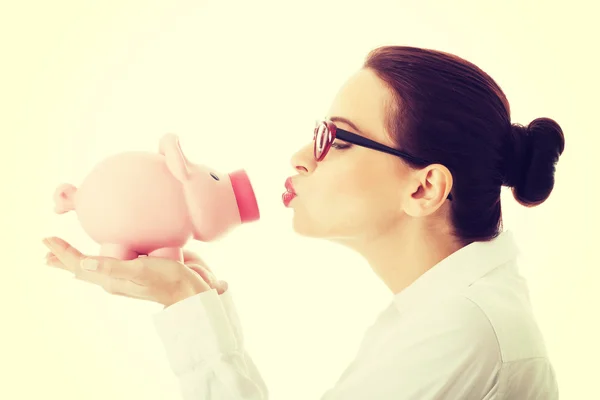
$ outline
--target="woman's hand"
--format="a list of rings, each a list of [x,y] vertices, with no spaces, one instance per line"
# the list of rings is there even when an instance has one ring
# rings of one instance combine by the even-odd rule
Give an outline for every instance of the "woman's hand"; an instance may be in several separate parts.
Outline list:
[[[222,280],[217,280],[214,274],[209,266],[196,254],[188,250],[183,249],[184,262],[186,266],[199,274],[210,287],[216,289],[219,295],[223,294],[228,288],[227,282]]]
[[[44,239],[44,243],[50,251],[46,256],[46,264],[72,272],[75,278],[97,285],[112,294],[156,302],[162,304],[167,307],[184,299],[213,288],[221,295],[227,288],[227,283],[223,281],[218,281],[210,269],[199,256],[189,251],[184,251],[184,264],[173,260],[151,257],[142,257],[132,260],[121,260],[105,257],[93,257],[84,255],[62,239],[56,238]]]

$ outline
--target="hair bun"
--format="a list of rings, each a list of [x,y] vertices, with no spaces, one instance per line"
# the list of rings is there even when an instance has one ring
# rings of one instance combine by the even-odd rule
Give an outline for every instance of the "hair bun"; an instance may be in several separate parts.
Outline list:
[[[554,187],[555,166],[564,150],[565,142],[562,129],[554,120],[547,118],[537,118],[526,127],[519,124],[512,124],[511,129],[512,144],[510,153],[506,160],[504,178],[504,184],[512,188],[513,195],[518,202],[526,206],[535,206],[540,204],[548,198]]]

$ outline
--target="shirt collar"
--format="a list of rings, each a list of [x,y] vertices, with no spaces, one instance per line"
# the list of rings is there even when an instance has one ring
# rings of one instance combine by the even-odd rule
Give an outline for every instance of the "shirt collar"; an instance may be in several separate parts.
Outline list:
[[[511,231],[505,231],[491,241],[483,242],[474,242],[453,253],[428,270],[410,285],[394,296],[394,302],[399,309],[406,307],[409,303],[419,303],[437,298],[441,295],[453,292],[457,292],[471,284],[494,269],[517,257],[519,251]]]

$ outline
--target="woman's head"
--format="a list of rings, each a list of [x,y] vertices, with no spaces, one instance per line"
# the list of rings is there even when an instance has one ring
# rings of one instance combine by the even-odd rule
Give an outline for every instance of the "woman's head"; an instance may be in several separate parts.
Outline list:
[[[346,239],[379,235],[390,229],[407,229],[418,224],[438,230],[445,229],[463,243],[495,238],[501,229],[500,186],[512,187],[515,198],[525,206],[538,205],[548,198],[554,186],[554,167],[564,149],[564,138],[560,126],[550,119],[536,119],[527,127],[511,123],[508,101],[496,83],[476,66],[453,55],[435,51],[409,47],[389,46],[373,50],[367,57],[363,67],[343,85],[332,103],[328,117],[339,129],[360,135],[414,157],[402,157],[336,139],[326,156],[320,161],[315,160],[312,142],[293,156],[292,164],[300,173],[293,181],[298,196],[294,201],[294,224],[298,232],[312,236]]]

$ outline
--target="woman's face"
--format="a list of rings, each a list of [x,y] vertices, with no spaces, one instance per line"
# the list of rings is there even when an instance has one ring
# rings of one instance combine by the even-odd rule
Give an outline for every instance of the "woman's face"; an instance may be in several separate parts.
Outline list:
[[[295,231],[302,235],[335,239],[348,239],[376,235],[396,224],[403,214],[402,203],[404,184],[411,171],[398,157],[336,140],[324,159],[317,163],[314,158],[312,141],[293,155],[291,162],[299,174],[291,179],[296,196],[289,205],[294,211],[293,223]],[[350,78],[342,87],[336,96],[327,116],[340,128],[360,135],[393,147],[385,128],[386,113],[391,100],[390,92],[379,78],[370,70],[362,69]],[[307,136],[311,136],[313,132],[307,132]],[[350,122],[337,119],[342,118]]]

